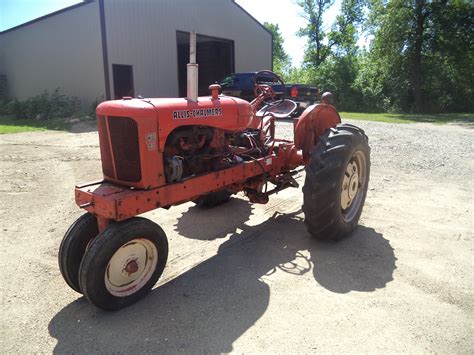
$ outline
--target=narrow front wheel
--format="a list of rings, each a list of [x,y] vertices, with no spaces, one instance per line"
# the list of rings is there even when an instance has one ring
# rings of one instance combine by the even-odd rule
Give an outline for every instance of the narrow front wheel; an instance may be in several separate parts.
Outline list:
[[[94,239],[85,254],[79,272],[79,281],[82,292],[95,306],[107,310],[116,310],[133,304],[150,292],[152,288],[163,272],[168,257],[168,244],[166,236],[162,229],[156,224],[146,219],[136,217],[122,222],[112,224]]]
[[[93,238],[95,238],[99,233],[97,221],[96,217],[90,213],[86,213],[77,219],[70,227],[65,234],[59,248],[58,258],[59,268],[62,275],[67,284],[74,290],[79,293],[82,293],[80,288],[78,275],[81,262],[87,247]]]

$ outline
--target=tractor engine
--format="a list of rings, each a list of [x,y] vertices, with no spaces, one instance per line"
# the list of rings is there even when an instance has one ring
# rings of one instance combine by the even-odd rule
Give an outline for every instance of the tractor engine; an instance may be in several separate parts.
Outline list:
[[[182,126],[173,131],[167,138],[164,151],[164,163],[165,175],[167,183],[171,183],[181,181],[204,173],[221,170],[262,155],[265,151],[259,129],[247,129],[241,132],[228,132],[224,130],[207,126],[196,126]]]
[[[224,136],[220,130],[204,126],[184,126],[176,129],[168,136],[165,146],[164,157],[165,176],[168,183],[176,182],[207,171],[216,170],[223,167],[224,162],[220,157],[225,153],[225,140]]]

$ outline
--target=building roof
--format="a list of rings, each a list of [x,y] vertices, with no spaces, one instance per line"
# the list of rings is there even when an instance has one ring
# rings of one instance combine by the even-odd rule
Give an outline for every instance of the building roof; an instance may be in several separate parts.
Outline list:
[[[0,31],[0,35],[6,33],[19,29],[48,18],[57,15],[74,9],[85,5],[94,2],[94,0],[83,0],[82,2],[65,8],[59,10],[45,15],[32,20],[21,24],[3,31]],[[263,29],[271,35],[273,42],[273,34],[256,19],[242,7],[233,0],[230,1],[248,16],[252,19]]]
[[[74,9],[90,3],[94,1],[95,0],[83,0],[82,2],[65,8],[59,10],[45,15],[32,20],[13,27],[3,31],[0,31],[0,34],[8,33],[17,29],[25,27],[29,25],[40,21],[48,18]]]

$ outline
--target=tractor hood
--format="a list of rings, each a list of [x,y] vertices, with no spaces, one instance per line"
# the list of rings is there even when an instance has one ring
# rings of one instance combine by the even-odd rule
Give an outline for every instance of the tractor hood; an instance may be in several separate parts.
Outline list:
[[[125,98],[121,100],[106,101],[100,104],[96,110],[97,115],[102,116],[107,116],[110,120],[114,117],[129,117],[136,121],[140,125],[140,121],[156,120],[158,132],[158,139],[160,150],[163,149],[167,136],[175,129],[182,126],[193,125],[208,126],[225,130],[230,132],[243,130],[251,126],[254,114],[250,105],[247,101],[238,98],[223,96],[214,99],[210,97],[200,97],[196,102],[183,98],[161,98],[145,99]]]

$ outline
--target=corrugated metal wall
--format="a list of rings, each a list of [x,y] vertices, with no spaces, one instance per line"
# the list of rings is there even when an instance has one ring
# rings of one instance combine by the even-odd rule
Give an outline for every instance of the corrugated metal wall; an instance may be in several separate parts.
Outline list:
[[[246,14],[230,0],[105,0],[105,18],[107,33],[111,95],[114,96],[113,89],[112,64],[126,64],[133,65],[133,70],[135,93],[150,97],[169,97],[178,95],[178,79],[176,31],[190,31],[195,30],[200,34],[233,40],[235,44],[235,71],[239,72],[271,69],[271,35],[263,29],[256,21]]]
[[[5,70],[5,37],[0,35],[0,75],[3,74],[4,76],[5,72],[4,72]]]
[[[0,56],[4,58],[1,63],[0,72],[7,75],[10,96],[24,99],[42,93],[45,89],[51,92],[56,88],[60,87],[61,92],[71,96],[78,96],[85,107],[105,91],[98,2],[92,2],[64,12],[60,13],[0,35],[1,39]]]
[[[252,71],[271,68],[271,35],[230,0],[104,0],[111,97],[114,97],[112,64],[132,64],[135,93],[150,97],[178,97],[178,79],[176,30],[189,32],[195,29],[199,34],[234,40],[235,72]],[[7,75],[10,96],[23,99],[39,94],[46,89],[51,91],[58,87],[67,95],[79,97],[85,107],[105,92],[99,4],[96,0],[48,17],[0,35],[0,72]]]

